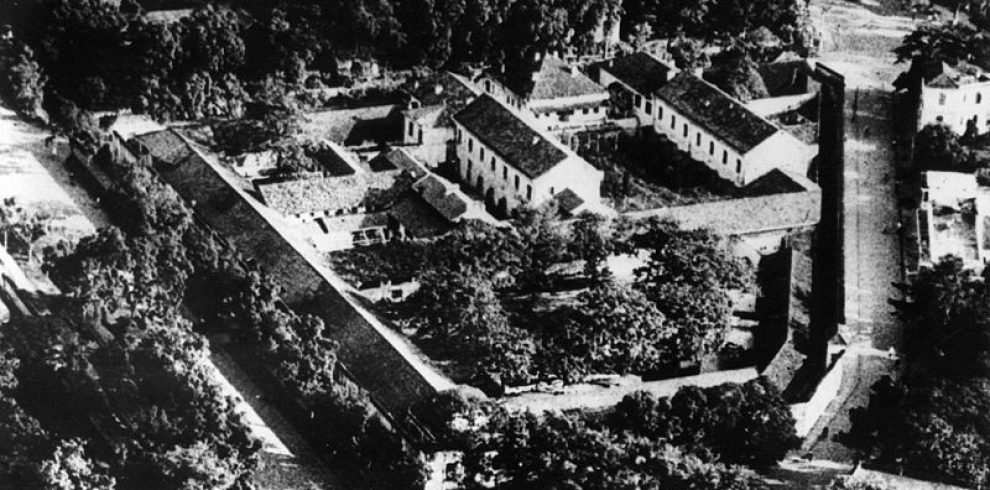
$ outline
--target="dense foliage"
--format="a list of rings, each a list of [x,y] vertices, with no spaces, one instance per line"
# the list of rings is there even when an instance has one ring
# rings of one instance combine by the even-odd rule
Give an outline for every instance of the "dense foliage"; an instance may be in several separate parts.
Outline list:
[[[946,481],[974,488],[988,488],[990,484],[990,430],[985,415],[990,408],[990,290],[985,279],[964,268],[961,260],[951,256],[943,259],[930,270],[924,268],[908,291],[911,301],[898,305],[898,313],[905,322],[905,356],[908,364],[904,378],[895,382],[887,377],[876,384],[868,408],[852,412],[853,428],[848,441],[880,463],[925,479]]]
[[[21,366],[16,372],[19,384],[12,394],[54,437],[63,441],[42,471],[47,478],[81,480],[80,488],[104,488],[107,481],[116,481],[118,488],[173,488],[187,482],[217,488],[242,488],[250,482],[260,445],[249,436],[248,429],[216,382],[207,360],[209,353],[207,343],[178,312],[184,282],[183,257],[173,255],[175,244],[146,237],[127,238],[112,228],[79,243],[76,252],[56,260],[52,267],[52,277],[67,294],[50,316],[14,320],[4,331],[4,343],[12,346]],[[108,467],[109,478],[79,465],[91,459]],[[87,443],[65,442],[73,438]]]
[[[728,384],[703,390],[691,387],[683,388],[671,399],[658,399],[645,393],[630,395],[618,406],[602,415],[512,413],[504,410],[489,410],[487,425],[475,434],[466,453],[466,483],[479,487],[487,482],[496,483],[498,488],[586,488],[590,489],[645,488],[746,489],[760,487],[750,476],[726,464],[741,463],[765,466],[776,462],[797,443],[789,408],[776,391],[761,379],[741,385]]]
[[[961,142],[961,138],[950,128],[943,124],[928,124],[919,131],[915,138],[915,167],[920,171],[934,170],[943,171],[957,171],[964,172],[973,170],[973,165],[969,150]]]
[[[767,467],[779,461],[800,442],[795,433],[794,420],[789,406],[774,387],[762,378],[739,385],[730,383],[706,388],[691,386],[681,388],[671,399],[659,398],[643,392],[627,396],[605,417],[605,426],[614,431],[628,431],[647,438],[664,440],[698,454],[716,457],[720,462],[758,467]]]
[[[708,41],[731,42],[742,38],[744,34],[762,27],[768,29],[787,45],[797,50],[810,49],[812,40],[808,24],[807,2],[803,0],[677,0],[670,1],[655,0],[631,0],[623,3],[624,15],[622,21],[622,32],[631,33],[645,23],[657,37],[671,39],[681,34]]]
[[[173,19],[152,19],[134,2],[115,3],[98,0],[29,0],[0,4],[0,17],[10,24],[13,40],[0,47],[0,65],[11,68],[1,88],[5,96],[26,114],[40,106],[46,93],[89,110],[131,108],[162,119],[239,118],[247,101],[284,101],[284,94],[305,87],[348,82],[350,59],[370,57],[396,67],[456,67],[468,63],[483,63],[503,67],[508,78],[528,80],[536,54],[572,46],[584,52],[598,47],[600,29],[617,24],[621,4],[615,0],[585,0],[578,2],[467,0],[310,0],[287,2],[244,0],[223,3],[203,2],[189,14]]]
[[[459,379],[489,382],[502,386],[557,379],[576,383],[589,374],[634,373],[653,377],[676,373],[681,361],[693,362],[720,349],[731,311],[728,290],[754,288],[753,267],[733,257],[720,237],[706,231],[681,231],[673,223],[658,221],[638,223],[585,214],[565,224],[556,220],[553,206],[520,213],[512,230],[501,230],[479,222],[465,224],[433,242],[397,242],[330,255],[337,270],[360,284],[415,279],[421,286],[403,303],[392,307],[402,327],[433,356],[456,361],[448,373]],[[645,250],[651,255],[630,285],[628,277],[617,283],[607,266],[608,257]],[[562,267],[573,272],[554,272]]]

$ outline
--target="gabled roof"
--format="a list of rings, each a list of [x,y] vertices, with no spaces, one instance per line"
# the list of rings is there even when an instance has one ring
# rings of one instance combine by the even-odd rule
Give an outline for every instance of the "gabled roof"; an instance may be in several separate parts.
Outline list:
[[[630,55],[617,58],[594,64],[592,68],[609,73],[642,95],[648,96],[666,84],[670,76],[676,69],[662,62],[650,54],[643,52],[637,52]]]
[[[607,91],[584,74],[560,59],[553,56],[544,56],[530,78],[520,83],[513,83],[498,75],[491,75],[514,92],[518,96],[532,100],[542,100],[600,94],[607,97]]]
[[[553,200],[557,202],[560,211],[573,215],[574,211],[584,204],[585,201],[569,188],[567,188],[553,196]]]
[[[690,73],[682,72],[656,92],[656,96],[698,125],[708,130],[741,154],[746,153],[780,130],[770,122],[747,109],[744,105],[713,85]]]
[[[490,148],[509,164],[532,179],[539,177],[567,158],[568,154],[518,115],[488,95],[483,95],[455,115],[454,119],[473,135]]]
[[[415,179],[421,178],[428,173],[420,162],[413,157],[403,148],[395,148],[380,153],[375,157],[369,161],[369,166],[373,172],[379,172],[393,170],[399,170],[408,172]]]
[[[468,210],[468,198],[454,188],[450,187],[440,178],[432,174],[430,174],[418,181],[413,185],[414,189],[422,196],[424,200],[445,218],[449,221],[454,222],[460,219]]]
[[[411,99],[419,102],[420,107],[409,109],[404,112],[409,119],[416,121],[428,121],[432,127],[452,127],[450,117],[460,110],[476,97],[477,93],[469,81],[460,76],[449,72],[410,83],[404,89]]]

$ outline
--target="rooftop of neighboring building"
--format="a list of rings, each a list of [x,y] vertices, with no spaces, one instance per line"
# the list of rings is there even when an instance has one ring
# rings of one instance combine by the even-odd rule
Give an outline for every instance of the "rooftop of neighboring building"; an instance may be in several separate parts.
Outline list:
[[[403,89],[413,101],[418,102],[418,107],[412,107],[404,112],[409,119],[422,122],[432,127],[452,127],[451,116],[459,111],[474,99],[478,94],[471,82],[463,76],[449,72],[445,72],[422,80],[415,80],[408,83]]]
[[[519,170],[532,179],[539,177],[568,157],[568,153],[549,137],[535,128],[513,111],[489,96],[483,95],[455,115],[453,118],[510,165]]]
[[[379,209],[393,203],[400,194],[411,186],[414,177],[402,171],[394,170],[379,172],[360,172],[350,175],[326,177],[321,174],[303,174],[287,179],[267,179],[255,181],[255,186],[266,205],[286,216],[314,213],[320,213],[330,210],[343,210],[361,207],[368,209]]]
[[[713,85],[690,73],[681,72],[656,92],[656,96],[698,125],[714,134],[738,152],[745,154],[780,130],[773,124],[749,110],[744,105]]]
[[[347,109],[336,109],[306,113],[299,118],[302,137],[316,140],[325,139],[349,147],[364,146],[396,142],[402,139],[402,122],[401,107],[396,105],[380,105],[375,106]]]
[[[965,85],[987,82],[990,81],[990,77],[983,69],[976,65],[968,63],[964,61],[960,61],[953,66],[945,62],[934,64],[927,69],[925,74],[926,85],[935,88],[958,88]]]
[[[567,188],[553,196],[553,199],[557,204],[560,211],[567,215],[574,215],[575,213],[581,206],[585,204],[585,201],[569,188]]]
[[[575,67],[552,55],[545,55],[541,59],[531,77],[521,82],[516,82],[498,74],[490,75],[499,80],[517,95],[530,100],[547,100],[577,97],[588,95],[598,95],[607,96],[607,91]]]
[[[589,69],[606,71],[642,95],[649,95],[663,86],[677,70],[673,67],[662,62],[652,55],[644,52],[637,52],[626,56],[611,59],[591,65]]]
[[[454,185],[433,174],[430,174],[413,184],[414,190],[446,219],[452,222],[458,221],[468,212],[470,199]]]

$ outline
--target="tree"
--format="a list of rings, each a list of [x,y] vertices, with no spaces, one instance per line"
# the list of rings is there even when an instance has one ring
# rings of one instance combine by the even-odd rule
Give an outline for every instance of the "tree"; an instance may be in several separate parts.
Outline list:
[[[928,124],[921,129],[915,138],[915,165],[920,170],[973,171],[968,150],[960,143],[960,139],[952,129],[943,124]]]
[[[11,395],[18,387],[18,380],[15,373],[20,361],[8,350],[2,349],[0,353],[0,480],[24,488],[38,485],[38,462],[50,453],[48,435],[35,418],[26,413]]]
[[[599,215],[591,213],[582,213],[574,223],[572,227],[569,248],[570,255],[584,260],[584,272],[586,276],[597,282],[606,280],[612,275],[607,265],[607,259],[617,251],[615,223]]]
[[[747,102],[751,100],[769,97],[770,95],[764,82],[758,71],[758,66],[748,55],[741,51],[728,51],[719,54],[713,60],[711,69],[705,72],[705,79],[740,101]]]
[[[0,70],[5,74],[0,82],[0,93],[12,103],[12,108],[29,117],[47,121],[47,115],[43,112],[44,92],[47,79],[35,57],[33,50],[28,46],[9,40],[2,40],[0,44]]]
[[[77,439],[61,441],[51,458],[41,464],[43,487],[47,490],[113,490],[116,485],[115,479],[105,473],[105,469],[101,468],[86,456],[83,442]]]
[[[985,378],[928,380],[910,379],[910,387],[884,378],[874,385],[868,408],[854,411],[851,417],[853,423],[849,442],[883,465],[892,466],[922,478],[944,481],[974,488],[985,488],[990,476],[990,453],[985,442],[990,430],[983,415],[990,407],[990,382]]]
[[[594,428],[579,416],[549,413],[541,418],[531,413],[512,414],[501,410],[495,413],[465,457],[466,474],[465,483],[473,488],[480,488],[491,480],[498,488],[514,489],[533,488],[561,489],[668,488],[725,489],[744,490],[750,488],[751,479],[738,470],[715,463],[708,463],[663,442]]]
[[[666,441],[700,455],[711,455],[726,463],[762,467],[770,466],[780,460],[800,442],[795,432],[795,422],[788,405],[773,386],[763,378],[741,384],[728,383],[707,388],[691,386],[682,388],[667,401],[642,392],[627,396],[606,417],[605,426],[615,431],[630,431],[637,435]]]
[[[490,332],[509,329],[507,316],[495,294],[492,283],[477,270],[466,266],[454,270],[436,269],[421,278],[421,287],[408,301],[414,305],[413,323],[418,337],[428,339],[462,356],[469,358],[479,354],[483,349]]]
[[[973,29],[962,25],[940,24],[922,24],[914,31],[907,35],[899,46],[894,49],[898,62],[913,61],[922,69],[943,62],[953,66],[961,61],[969,60],[973,51],[974,41],[979,39]]]
[[[641,293],[625,285],[606,283],[581,293],[575,306],[559,313],[561,323],[547,334],[546,363],[556,367],[548,369],[557,373],[566,380],[577,381],[587,374],[610,373],[656,373],[678,363],[675,338],[676,330],[668,325],[660,310]]]
[[[682,231],[669,222],[653,222],[640,240],[651,253],[648,263],[636,271],[637,279],[636,287],[640,289],[654,302],[670,324],[679,329],[676,336],[682,360],[695,360],[702,355],[716,351],[721,346],[723,335],[728,328],[731,311],[728,290],[750,290],[754,288],[755,277],[751,266],[731,254],[720,237],[707,230]]]

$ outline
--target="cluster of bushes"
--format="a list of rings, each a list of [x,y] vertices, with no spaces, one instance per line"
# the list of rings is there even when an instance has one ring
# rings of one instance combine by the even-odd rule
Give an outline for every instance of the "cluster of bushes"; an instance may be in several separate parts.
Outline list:
[[[488,406],[488,424],[467,439],[465,482],[471,489],[490,481],[500,488],[693,488],[738,490],[762,487],[752,474],[735,465],[767,467],[782,459],[798,442],[789,408],[772,386],[761,379],[739,385],[730,384],[704,389],[684,387],[668,400],[640,392],[626,397],[619,405],[603,414],[550,414],[514,413]]]
[[[566,226],[556,220],[553,207],[521,214],[514,230],[500,230],[481,223],[469,223],[431,243],[403,242],[333,254],[333,261],[347,273],[378,281],[416,279],[421,287],[394,311],[400,323],[430,355],[456,361],[449,374],[496,388],[554,379],[575,382],[592,373],[635,373],[653,377],[675,373],[681,361],[693,361],[720,348],[731,312],[728,289],[752,289],[754,282],[752,268],[729,254],[721,238],[705,231],[682,231],[669,222],[628,223],[586,214]],[[632,284],[612,281],[605,259],[615,253],[634,252],[632,230],[636,225],[647,231],[637,234],[636,245],[652,253]],[[580,277],[561,277],[550,272],[553,268],[576,260],[585,262]],[[568,288],[576,292],[574,299],[557,305],[547,299]]]
[[[990,488],[990,429],[985,420],[990,407],[990,287],[985,279],[964,268],[961,259],[949,256],[930,269],[922,270],[909,290],[909,302],[898,304],[897,312],[904,322],[904,358],[907,363],[904,375],[897,382],[885,377],[876,384],[868,406],[852,413],[853,424],[848,443],[879,464],[924,479],[944,481],[972,488]]]

